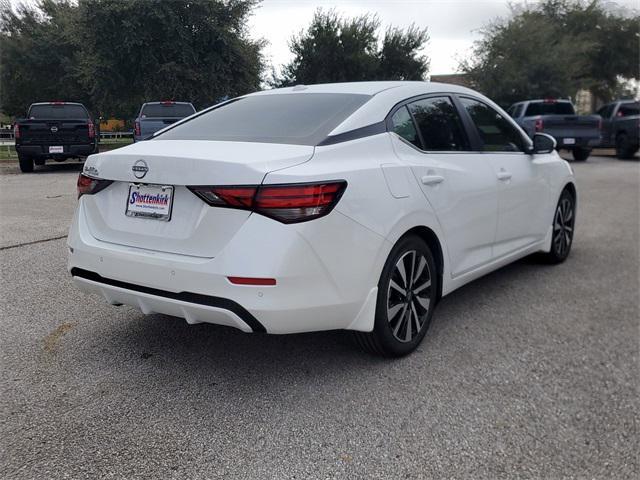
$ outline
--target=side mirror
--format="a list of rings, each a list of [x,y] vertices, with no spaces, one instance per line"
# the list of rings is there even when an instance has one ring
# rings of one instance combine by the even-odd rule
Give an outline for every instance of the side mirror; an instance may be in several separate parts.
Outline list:
[[[556,148],[557,144],[556,140],[550,135],[543,133],[536,133],[533,137],[533,145],[531,149],[530,148],[530,153],[535,154],[542,154],[549,153],[553,152]]]

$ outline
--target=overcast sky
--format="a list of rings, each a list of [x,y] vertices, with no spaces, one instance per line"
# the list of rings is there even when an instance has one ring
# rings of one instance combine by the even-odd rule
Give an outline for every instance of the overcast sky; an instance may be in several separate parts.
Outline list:
[[[255,38],[262,38],[268,41],[265,51],[268,61],[279,70],[281,66],[291,60],[292,56],[288,47],[288,42],[292,35],[298,33],[308,26],[317,7],[328,10],[333,8],[339,13],[349,17],[369,13],[377,14],[382,24],[382,30],[391,25],[402,27],[406,27],[414,23],[419,27],[427,27],[430,39],[425,51],[431,61],[430,74],[455,73],[459,59],[468,55],[474,40],[478,38],[480,29],[494,18],[509,15],[507,0],[263,0],[254,12],[249,25],[251,35]],[[640,5],[640,0],[613,0],[608,2],[613,8],[618,7],[638,9]],[[14,7],[20,3],[34,4],[38,0],[8,0]],[[514,4],[524,4],[526,0],[510,0]],[[527,0],[530,4],[537,0]]]
[[[443,74],[455,72],[458,64],[458,59],[467,55],[474,40],[478,38],[479,29],[496,17],[509,15],[509,9],[505,0],[298,0],[263,0],[262,5],[256,9],[250,23],[252,37],[266,39],[269,43],[265,50],[268,59],[276,68],[292,59],[287,43],[291,36],[307,27],[317,7],[327,10],[333,8],[338,12],[347,16],[354,16],[369,12],[377,14],[382,23],[383,29],[390,25],[404,27],[414,23],[420,27],[427,26],[430,39],[425,52],[431,60],[430,74]],[[617,5],[638,9],[640,0],[616,0]],[[511,0],[515,4],[524,4],[525,0]]]

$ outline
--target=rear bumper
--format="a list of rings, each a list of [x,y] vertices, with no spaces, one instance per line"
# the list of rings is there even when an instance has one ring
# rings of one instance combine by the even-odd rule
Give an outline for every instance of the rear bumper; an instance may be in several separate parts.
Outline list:
[[[132,305],[145,313],[156,312],[184,318],[190,323],[212,323],[233,326],[245,332],[263,331],[279,334],[338,329],[370,331],[373,327],[375,300],[374,290],[390,245],[386,240],[336,211],[324,218],[297,225],[283,225],[259,215],[251,215],[229,243],[215,259],[160,252],[104,242],[92,237],[85,219],[81,199],[68,237],[69,253],[68,268],[76,285],[83,291],[100,294],[108,303]],[[276,278],[276,286],[252,286],[231,284],[229,276]],[[325,243],[330,236],[341,246]]]
[[[576,147],[589,148],[593,148],[597,146],[602,142],[600,136],[594,137],[572,137],[568,135],[564,136],[558,135],[552,135],[556,140],[558,148],[563,149],[570,149]]]
[[[266,332],[265,327],[249,312],[240,305],[231,300],[219,297],[196,294],[188,292],[175,293],[128,283],[102,277],[96,273],[73,267],[70,272],[76,285],[80,289],[89,293],[96,293],[104,297],[108,303],[113,305],[126,304],[136,306],[145,314],[156,312],[183,318],[190,324],[203,323],[212,323],[231,326],[246,332]]]
[[[98,149],[96,144],[82,144],[78,145],[63,145],[63,153],[59,153],[53,154],[49,153],[49,149],[50,145],[16,145],[17,152],[33,158],[49,158],[72,157],[80,156],[83,157],[96,153]]]

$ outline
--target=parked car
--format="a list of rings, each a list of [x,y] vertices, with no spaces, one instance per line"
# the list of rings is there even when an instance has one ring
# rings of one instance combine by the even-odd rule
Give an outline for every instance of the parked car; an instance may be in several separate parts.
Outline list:
[[[26,119],[17,120],[14,126],[15,147],[18,154],[21,172],[32,172],[35,165],[44,165],[47,159],[52,159],[58,162],[64,161],[70,158],[83,158],[98,151],[98,135],[95,123],[85,106],[79,103],[57,101],[51,102],[34,103],[29,108]]]
[[[555,151],[556,142],[549,135],[537,133],[532,141],[502,109],[481,94],[460,86],[421,82],[366,82],[293,87],[253,93],[213,107],[142,142],[89,157],[78,180],[79,201],[68,239],[68,267],[75,284],[84,291],[98,293],[112,305],[131,304],[146,313],[157,312],[185,318],[188,323],[208,322],[235,327],[246,332],[290,333],[336,329],[352,330],[363,348],[382,355],[397,356],[412,352],[424,337],[439,299],[470,281],[529,254],[542,252],[548,262],[563,262],[572,246],[577,195],[571,168]]]
[[[571,151],[574,159],[578,161],[586,161],[594,147],[600,143],[600,117],[596,115],[581,116],[576,114],[574,107],[570,100],[551,99],[529,100],[513,104],[507,111],[531,138],[536,133],[547,133],[555,138],[559,149],[565,149]]]
[[[596,113],[602,117],[602,141],[601,146],[606,148],[615,147],[617,158],[624,159],[633,158],[639,147],[640,143],[639,139],[640,123],[640,103],[636,100],[619,100],[602,106]]]
[[[160,102],[149,102],[143,104],[134,122],[134,142],[140,141],[146,139],[156,132],[178,121],[195,113],[196,111],[192,104],[187,102],[162,101]]]

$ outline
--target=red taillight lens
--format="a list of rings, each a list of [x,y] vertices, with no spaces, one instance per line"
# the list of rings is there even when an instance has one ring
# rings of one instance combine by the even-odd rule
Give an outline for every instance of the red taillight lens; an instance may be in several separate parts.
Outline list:
[[[134,123],[134,133],[136,136],[140,136],[141,134],[140,122],[136,121]]]
[[[77,182],[77,186],[78,198],[85,194],[93,194],[97,193],[105,188],[110,185],[114,181],[110,180],[99,179],[87,176],[81,173],[78,178]]]
[[[543,121],[541,118],[537,118],[535,121],[535,131],[538,132],[542,132],[543,130]]]
[[[87,123],[88,133],[88,137],[91,139],[95,138],[95,128],[94,124],[90,121]]]
[[[20,133],[20,126],[17,124],[15,124],[14,127],[14,139],[19,139],[21,134]]]
[[[284,223],[296,223],[306,221],[326,215],[333,209],[343,193],[347,185],[345,181],[332,181],[319,183],[227,187],[205,186],[189,187],[194,193],[210,205],[216,206],[245,209],[264,215]]]

